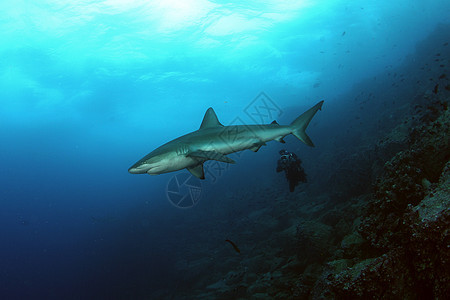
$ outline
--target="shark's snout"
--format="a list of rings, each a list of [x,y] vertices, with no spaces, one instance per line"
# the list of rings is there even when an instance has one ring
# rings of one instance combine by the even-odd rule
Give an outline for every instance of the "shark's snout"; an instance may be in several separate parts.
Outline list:
[[[132,174],[142,174],[146,173],[146,171],[140,168],[132,167],[128,169],[128,172]]]
[[[135,165],[129,168],[128,171],[129,173],[134,174],[143,174],[147,173],[148,170],[152,168],[147,164],[143,164],[141,165]]]

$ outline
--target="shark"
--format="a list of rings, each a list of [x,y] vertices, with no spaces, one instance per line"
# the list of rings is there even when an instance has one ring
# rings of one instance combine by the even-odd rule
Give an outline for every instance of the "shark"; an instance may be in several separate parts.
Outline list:
[[[274,121],[270,124],[240,125],[225,126],[219,122],[217,115],[211,107],[207,109],[199,129],[170,141],[149,153],[130,167],[127,171],[132,174],[142,174],[157,175],[187,169],[191,174],[200,179],[205,179],[205,174],[203,164],[210,159],[226,163],[236,163],[228,155],[232,153],[248,149],[256,152],[268,142],[274,140],[285,144],[284,137],[291,134],[307,145],[313,147],[313,143],[305,131],[310,122],[319,109],[320,111],[324,102],[322,100],[299,116],[288,125],[281,125]]]

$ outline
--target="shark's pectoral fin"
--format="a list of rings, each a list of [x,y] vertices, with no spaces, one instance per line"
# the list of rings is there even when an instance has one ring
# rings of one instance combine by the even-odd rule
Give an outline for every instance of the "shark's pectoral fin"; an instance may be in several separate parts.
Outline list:
[[[205,179],[204,173],[203,164],[200,164],[194,167],[188,167],[187,169],[191,174],[200,179]]]
[[[267,144],[265,143],[255,143],[254,145],[249,148],[251,150],[255,152],[256,152],[262,147],[260,146],[264,146]]]
[[[232,159],[226,156],[221,153],[214,151],[205,151],[200,150],[192,152],[186,155],[189,157],[198,158],[204,160],[214,160],[223,162],[228,163],[234,163],[236,162]]]

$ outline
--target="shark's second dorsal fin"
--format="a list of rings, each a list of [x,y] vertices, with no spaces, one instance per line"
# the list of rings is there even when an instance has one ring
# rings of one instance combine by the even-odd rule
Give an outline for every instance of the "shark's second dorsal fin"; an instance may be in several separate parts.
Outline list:
[[[223,126],[219,121],[216,114],[211,106],[206,112],[204,116],[203,120],[201,124],[200,129],[216,127],[223,127]]]

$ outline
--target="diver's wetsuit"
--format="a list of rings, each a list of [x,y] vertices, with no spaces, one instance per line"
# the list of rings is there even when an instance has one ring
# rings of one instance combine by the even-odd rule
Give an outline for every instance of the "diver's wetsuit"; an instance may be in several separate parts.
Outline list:
[[[294,191],[299,182],[307,182],[305,170],[301,166],[301,160],[293,153],[288,152],[284,150],[280,151],[281,156],[277,163],[277,167],[276,172],[280,172],[284,170],[286,177],[289,182],[290,192]]]

